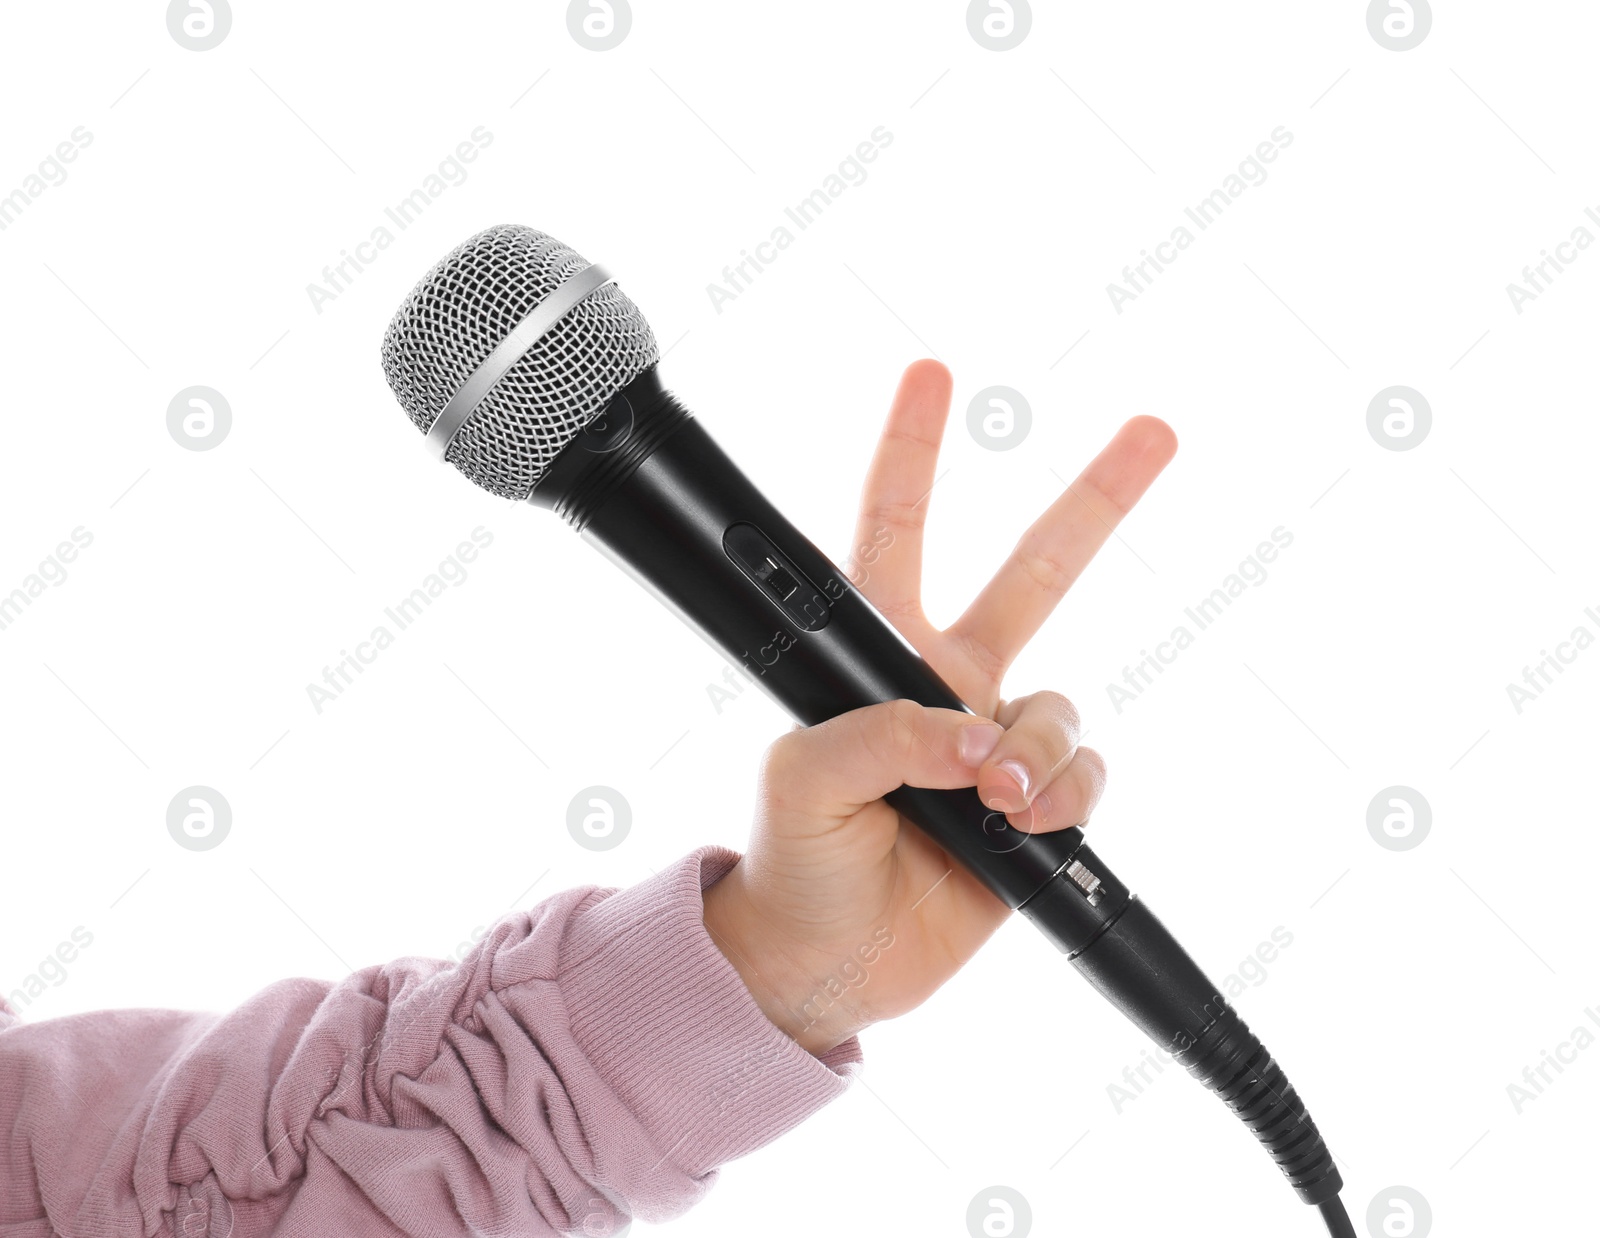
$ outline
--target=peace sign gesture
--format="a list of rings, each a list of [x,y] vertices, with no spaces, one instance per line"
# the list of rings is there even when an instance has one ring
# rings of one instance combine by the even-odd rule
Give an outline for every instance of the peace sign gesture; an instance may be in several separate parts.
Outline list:
[[[1176,439],[1169,427],[1153,417],[1134,417],[1031,526],[990,581],[951,627],[940,632],[927,620],[921,605],[923,529],[951,398],[950,371],[930,359],[913,364],[903,376],[865,482],[856,531],[856,547],[882,545],[884,529],[891,538],[874,563],[861,590],[972,708],[993,717],[1004,673],[1176,451]]]
[[[923,360],[906,369],[864,485],[854,546],[877,550],[868,573],[850,565],[862,591],[973,710],[994,723],[901,700],[866,708],[784,736],[767,750],[754,835],[744,860],[706,894],[706,926],[770,1018],[814,1053],[825,1050],[872,1022],[912,1010],[966,962],[1009,913],[1001,902],[879,797],[903,784],[935,788],[976,787],[981,798],[1019,829],[1045,832],[1084,822],[1104,787],[1104,763],[1094,750],[1078,747],[1079,718],[1070,701],[1050,691],[1002,702],[1003,674],[1176,451],[1173,431],[1153,417],[1133,418],[1033,524],[959,619],[944,631],[933,627],[921,607],[922,533],[951,396],[951,377],[942,364]]]

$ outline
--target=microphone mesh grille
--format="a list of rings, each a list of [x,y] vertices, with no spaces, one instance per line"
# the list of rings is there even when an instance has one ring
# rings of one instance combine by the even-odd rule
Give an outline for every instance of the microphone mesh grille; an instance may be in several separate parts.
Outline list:
[[[615,393],[660,359],[658,345],[641,311],[614,283],[591,294],[567,313],[508,370],[478,405],[451,442],[445,458],[478,485],[502,497],[524,501],[555,456],[610,402]],[[424,276],[392,319],[383,342],[383,369],[393,392],[416,426],[425,434],[456,391],[515,326],[569,277],[590,264],[556,239],[527,227],[506,225],[486,229],[457,247]]]

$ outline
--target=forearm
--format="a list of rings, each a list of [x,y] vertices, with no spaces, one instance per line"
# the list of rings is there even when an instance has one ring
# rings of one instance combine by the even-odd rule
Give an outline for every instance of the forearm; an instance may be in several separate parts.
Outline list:
[[[729,852],[705,848],[640,885],[621,891],[573,890],[500,921],[460,965],[411,958],[357,972],[340,983],[284,980],[223,1017],[158,1011],[105,1012],[0,1030],[0,1230],[52,1232],[146,1233],[196,1212],[228,1208],[235,1238],[310,1233],[504,1232],[611,1231],[631,1216],[657,1221],[681,1213],[709,1188],[716,1166],[765,1144],[840,1093],[857,1054],[850,1044],[819,1062],[774,1029],[704,930],[701,891],[737,859]]]

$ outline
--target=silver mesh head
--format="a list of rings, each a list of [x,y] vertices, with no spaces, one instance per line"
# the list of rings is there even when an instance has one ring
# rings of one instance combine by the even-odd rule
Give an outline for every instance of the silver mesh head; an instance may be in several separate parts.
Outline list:
[[[596,290],[568,312],[507,371],[453,437],[445,457],[475,483],[503,497],[524,501],[555,456],[610,402],[615,393],[660,359],[658,345],[641,311],[614,283]],[[590,264],[556,239],[524,226],[502,225],[478,233],[447,255],[420,281],[392,319],[383,342],[383,368],[392,391],[417,427],[425,434],[457,390],[516,326],[566,279]]]

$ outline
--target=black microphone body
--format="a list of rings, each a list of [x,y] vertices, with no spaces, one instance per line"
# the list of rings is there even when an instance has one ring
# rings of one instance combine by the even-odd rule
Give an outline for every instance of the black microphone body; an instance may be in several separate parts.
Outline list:
[[[802,723],[810,726],[859,707],[900,698],[949,709],[970,710],[836,566],[769,503],[676,398],[664,390],[652,365],[626,386],[549,464],[528,500],[557,512],[667,603]],[[1319,1205],[1336,1197],[1343,1182],[1319,1133],[1281,1070],[1213,984],[1147,907],[1104,865],[1076,827],[1034,835],[1019,831],[980,801],[975,789],[941,790],[901,787],[885,798],[1008,905],[1029,917],[1107,999],[1233,1108],[1272,1155],[1304,1202]]]

